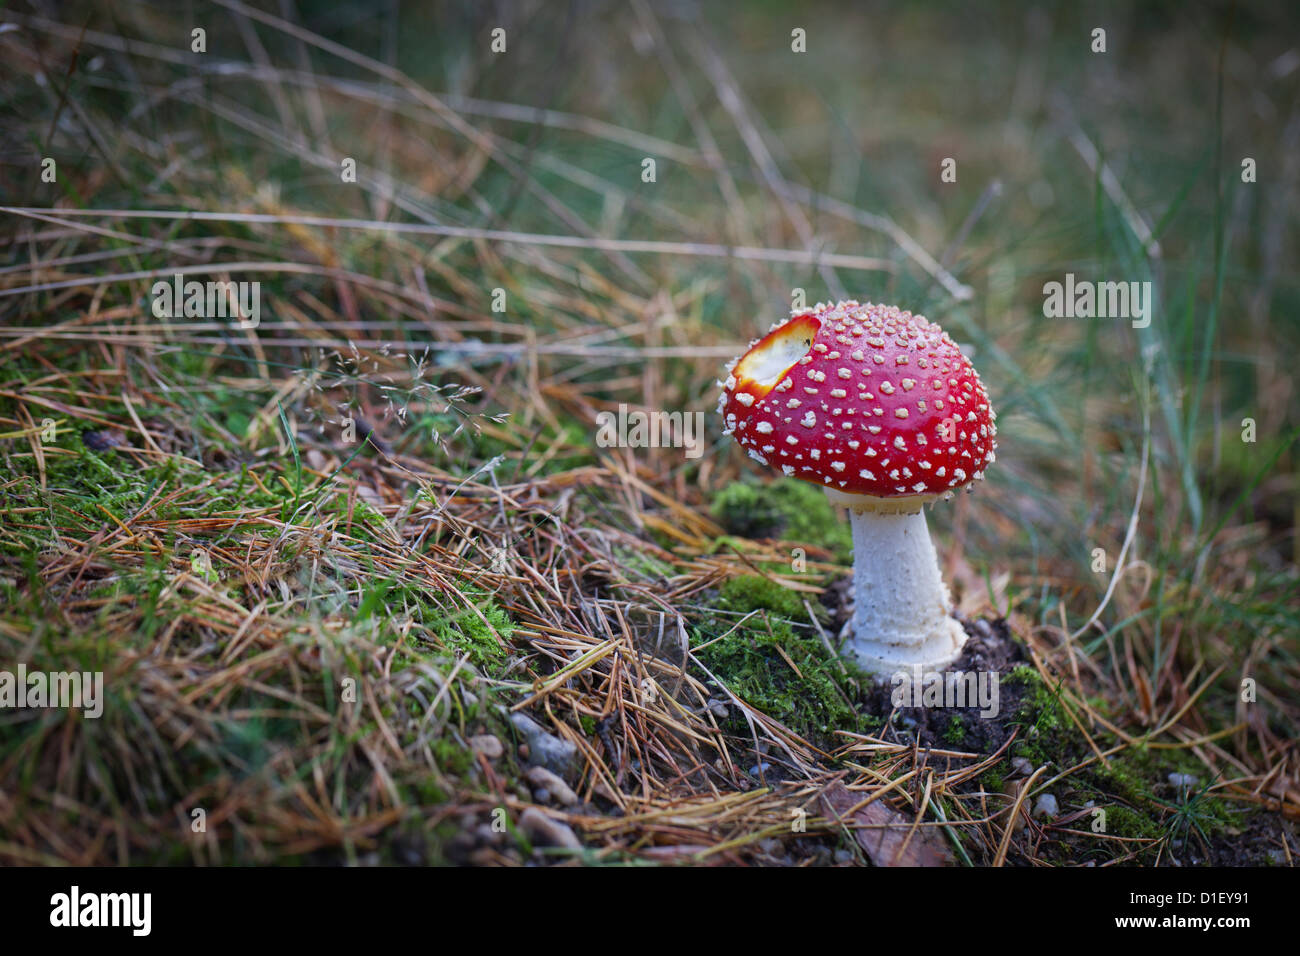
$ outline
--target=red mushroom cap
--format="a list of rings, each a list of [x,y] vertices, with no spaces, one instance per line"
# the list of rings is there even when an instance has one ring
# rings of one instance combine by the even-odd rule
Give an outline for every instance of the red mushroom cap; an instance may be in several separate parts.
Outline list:
[[[996,418],[978,374],[947,334],[936,323],[895,307],[846,301],[833,306],[821,305],[774,328],[731,366],[719,405],[727,430],[756,460],[786,473],[845,493],[883,499],[931,499],[982,477],[984,468],[994,460]]]

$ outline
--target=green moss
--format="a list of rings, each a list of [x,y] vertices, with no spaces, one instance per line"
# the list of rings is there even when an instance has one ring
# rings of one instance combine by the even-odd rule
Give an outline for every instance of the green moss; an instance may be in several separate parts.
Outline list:
[[[1014,755],[1026,757],[1037,764],[1050,762],[1060,765],[1069,765],[1064,754],[1076,744],[1087,745],[1076,739],[1077,730],[1064,711],[1064,706],[1055,690],[1047,686],[1034,667],[1020,664],[1001,680],[1005,686],[1024,688],[1011,723],[1022,727],[1022,735],[1015,746]]]
[[[794,543],[829,550],[837,562],[846,563],[851,560],[852,544],[849,522],[833,507],[820,487],[795,479],[780,479],[766,484],[736,483],[726,486],[715,496],[711,509],[713,515],[730,534],[750,538],[779,538]]]
[[[467,774],[474,762],[473,751],[467,747],[462,746],[455,740],[445,735],[434,739],[432,746],[434,760],[439,770],[443,773],[459,777]]]
[[[835,730],[860,730],[863,726],[844,687],[840,661],[834,660],[816,636],[797,633],[786,620],[765,615],[753,619],[753,627],[747,624],[710,643],[710,634],[694,631],[693,644],[701,645],[698,656],[702,663],[738,697],[813,742],[830,743]],[[734,732],[748,733],[744,719],[733,713]],[[720,620],[717,624],[723,634],[731,626]]]
[[[1129,838],[1140,838],[1153,839],[1161,836],[1161,831],[1155,822],[1143,814],[1129,807],[1121,805],[1110,805],[1102,807],[1105,811],[1106,832],[1112,835]]]
[[[956,745],[962,743],[966,736],[966,728],[961,718],[957,715],[953,715],[944,731],[943,737],[948,743]]]
[[[466,593],[478,609],[469,608],[432,624],[431,629],[440,641],[457,651],[468,655],[470,663],[487,672],[492,672],[504,662],[508,655],[502,642],[509,643],[514,625],[504,610],[488,595]]]
[[[1141,748],[1135,747],[1113,757],[1104,765],[1096,767],[1089,775],[1107,792],[1121,798],[1130,803],[1140,805],[1150,803],[1154,797],[1151,788],[1154,778],[1148,752]]]
[[[718,602],[719,609],[747,613],[756,610],[768,610],[787,618],[800,619],[807,617],[803,605],[804,597],[802,593],[784,587],[776,582],[758,575],[746,575],[730,579],[722,586]]]
[[[1153,750],[1138,743],[1109,758],[1105,763],[1095,763],[1070,778],[1072,784],[1080,789],[1080,799],[1092,799],[1107,812],[1107,832],[1117,836],[1184,840],[1194,833],[1205,840],[1231,829],[1238,821],[1238,814],[1228,802],[1203,792],[1174,792],[1167,782],[1170,774],[1180,773],[1203,777],[1206,771],[1189,752],[1174,750]],[[1012,752],[1037,764],[1048,763],[1061,770],[1082,762],[1093,752],[1064,710],[1065,705],[1032,668],[1021,666],[1005,678],[1003,683],[1024,688],[1014,719],[1025,731]],[[1098,746],[1110,746],[1105,734],[1098,736]]]

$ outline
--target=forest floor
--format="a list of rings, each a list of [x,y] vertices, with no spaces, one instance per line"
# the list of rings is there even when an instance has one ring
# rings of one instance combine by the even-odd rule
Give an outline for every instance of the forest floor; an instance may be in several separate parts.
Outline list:
[[[74,2],[59,21],[19,10],[0,47],[17,72],[0,74],[15,146],[0,196],[0,671],[103,673],[102,713],[35,707],[0,709],[0,863],[229,863],[963,865],[1292,865],[1300,847],[1297,390],[1282,358],[1300,352],[1294,217],[1298,74],[1276,69],[1287,24],[1243,19],[1229,45],[1208,12],[1166,34],[1116,22],[1125,51],[1101,62],[1075,50],[1087,24],[1003,8],[1016,48],[969,14],[906,13],[870,33],[870,57],[854,52],[826,12],[808,14],[818,53],[791,79],[789,27],[757,12],[692,25],[637,5],[582,13],[608,42],[567,49],[563,27],[521,3],[507,70],[463,49],[487,41],[489,22],[445,10],[398,35],[355,10],[310,27],[224,0],[202,56],[188,51],[189,22],[141,5],[110,19]],[[852,561],[847,521],[816,487],[763,474],[723,436],[714,408],[723,367],[797,300],[838,299],[847,287],[857,299],[894,302],[938,320],[973,355],[999,414],[999,458],[978,490],[930,510],[935,543],[969,640],[957,670],[997,676],[997,708],[905,706],[839,654]],[[1069,271],[1153,282],[1160,304],[1151,325],[1046,318],[1040,288]],[[701,415],[701,449],[601,447],[595,416],[620,407]],[[187,280],[260,280],[259,325],[154,308],[177,272]],[[1213,160],[1221,143],[1251,142],[1260,170],[1291,170],[1290,186],[1236,183],[1238,156]],[[849,63],[868,71],[873,102],[835,84]],[[44,155],[57,157],[57,183],[35,187]],[[958,182],[940,185],[941,159],[960,156]],[[359,177],[339,180],[341,156],[356,158]],[[643,156],[658,157],[657,182],[644,181]]]

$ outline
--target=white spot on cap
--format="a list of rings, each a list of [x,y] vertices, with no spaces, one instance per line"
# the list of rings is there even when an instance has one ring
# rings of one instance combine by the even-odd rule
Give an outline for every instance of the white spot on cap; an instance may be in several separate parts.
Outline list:
[[[773,424],[769,421],[758,421],[755,426],[757,432],[765,434],[773,432]]]

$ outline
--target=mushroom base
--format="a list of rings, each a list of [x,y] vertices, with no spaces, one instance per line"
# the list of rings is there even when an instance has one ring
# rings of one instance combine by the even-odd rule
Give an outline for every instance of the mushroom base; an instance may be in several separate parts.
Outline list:
[[[852,510],[850,514],[854,549],[854,583],[855,605],[852,623],[853,636],[845,648],[865,670],[879,674],[914,668],[940,670],[957,658],[967,637],[962,627],[950,614],[950,595],[940,575],[937,557],[923,512],[896,514]]]

